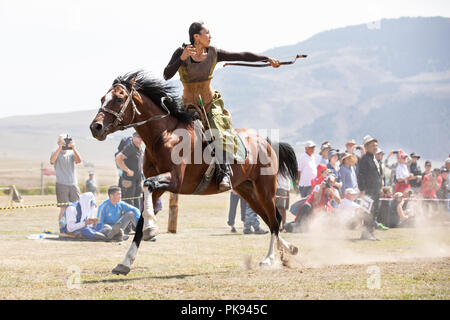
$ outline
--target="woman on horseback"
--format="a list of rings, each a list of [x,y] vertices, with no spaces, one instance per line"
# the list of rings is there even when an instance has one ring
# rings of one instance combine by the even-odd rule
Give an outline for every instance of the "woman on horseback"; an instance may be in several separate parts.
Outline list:
[[[260,61],[269,62],[271,66],[276,68],[280,66],[280,62],[276,59],[248,52],[232,53],[210,46],[211,36],[209,31],[202,22],[193,22],[189,29],[190,45],[184,45],[176,50],[164,71],[164,78],[167,80],[171,79],[177,71],[184,88],[182,97],[185,108],[193,107],[198,110],[204,107],[210,127],[215,133],[215,137],[221,140],[216,143],[216,148],[223,148],[220,150],[216,150],[216,158],[221,150],[223,156],[223,162],[219,164],[221,173],[219,180],[219,191],[225,191],[231,189],[230,168],[227,159],[226,153],[234,154],[235,147],[235,143],[231,125],[231,117],[228,111],[224,107],[224,103],[220,93],[212,89],[210,84],[215,66],[218,62],[225,61],[237,61],[256,62]]]

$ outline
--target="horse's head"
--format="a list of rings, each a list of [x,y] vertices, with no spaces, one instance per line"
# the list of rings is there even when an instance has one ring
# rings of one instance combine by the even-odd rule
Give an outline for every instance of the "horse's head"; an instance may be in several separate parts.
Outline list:
[[[134,99],[141,100],[140,96],[134,88],[134,79],[132,79],[129,86],[124,84],[115,82],[108,92],[101,99],[101,107],[91,124],[90,129],[93,137],[101,141],[105,140],[108,134],[112,133],[118,130],[123,130],[132,123],[137,114],[140,115],[135,103]]]

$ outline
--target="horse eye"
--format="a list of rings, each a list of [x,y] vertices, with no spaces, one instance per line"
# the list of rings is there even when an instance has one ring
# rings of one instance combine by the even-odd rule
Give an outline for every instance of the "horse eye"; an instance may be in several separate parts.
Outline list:
[[[116,99],[117,103],[122,104],[123,103],[123,99],[121,98],[117,98],[117,101]]]

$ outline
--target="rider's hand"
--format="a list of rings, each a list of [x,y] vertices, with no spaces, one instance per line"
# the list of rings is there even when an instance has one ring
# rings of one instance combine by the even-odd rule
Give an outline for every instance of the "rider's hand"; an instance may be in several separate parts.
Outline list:
[[[185,47],[183,52],[180,58],[183,61],[185,61],[188,57],[193,56],[196,54],[196,50],[194,46],[193,45],[189,45]]]
[[[277,68],[280,66],[280,61],[277,59],[272,58],[268,58],[268,61],[272,67]]]
[[[134,171],[130,170],[128,170],[127,173],[127,175],[131,177],[134,176]]]

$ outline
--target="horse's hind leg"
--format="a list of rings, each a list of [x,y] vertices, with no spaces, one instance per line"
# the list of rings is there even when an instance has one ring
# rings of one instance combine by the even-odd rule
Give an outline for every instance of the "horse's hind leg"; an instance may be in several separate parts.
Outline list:
[[[271,227],[271,221],[266,213],[266,210],[262,204],[256,192],[252,182],[248,181],[234,188],[234,189],[248,204],[263,220],[269,227],[271,232],[271,236],[269,248],[268,252],[264,260],[259,264],[262,266],[270,266],[275,259],[275,241],[278,233],[279,223],[277,227],[272,223]],[[274,232],[275,229],[278,232]]]
[[[272,235],[275,235],[277,242],[277,246],[281,253],[285,251],[289,253],[294,255],[298,253],[298,248],[294,246],[282,238],[279,233],[279,227],[281,223],[282,217],[277,208],[275,202],[275,185],[273,188],[271,187],[274,183],[275,176],[265,175],[267,176],[260,176],[255,183],[255,188],[261,202],[262,207],[263,206],[268,217],[270,230]]]

